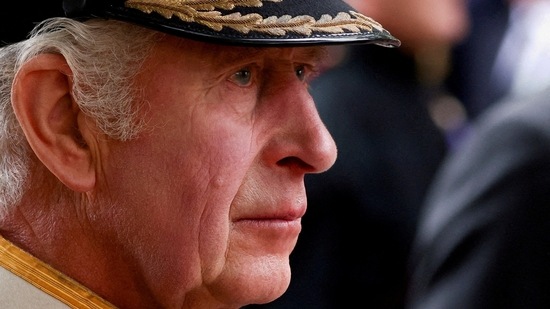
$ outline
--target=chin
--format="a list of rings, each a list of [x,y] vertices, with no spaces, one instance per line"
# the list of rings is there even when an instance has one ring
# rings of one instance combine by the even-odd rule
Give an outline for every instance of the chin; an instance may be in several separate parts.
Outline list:
[[[288,258],[284,259],[264,256],[260,258],[255,258],[254,262],[250,261],[239,263],[238,267],[239,271],[235,273],[235,269],[221,274],[215,288],[219,293],[218,297],[224,298],[228,300],[232,299],[228,302],[242,306],[250,304],[261,304],[273,301],[283,295],[290,283],[291,273]]]

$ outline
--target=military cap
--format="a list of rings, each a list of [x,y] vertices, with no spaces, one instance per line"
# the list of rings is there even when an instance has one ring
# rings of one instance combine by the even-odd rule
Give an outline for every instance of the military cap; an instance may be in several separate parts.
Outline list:
[[[34,0],[30,1],[17,1],[26,6],[18,10],[23,16],[8,26],[2,25],[0,39],[8,43],[24,39],[34,24],[49,17],[62,16],[78,19],[96,18],[115,19],[133,23],[178,36],[220,44],[262,46],[286,46],[372,43],[391,47],[400,45],[399,40],[394,37],[375,20],[356,11],[342,0]]]

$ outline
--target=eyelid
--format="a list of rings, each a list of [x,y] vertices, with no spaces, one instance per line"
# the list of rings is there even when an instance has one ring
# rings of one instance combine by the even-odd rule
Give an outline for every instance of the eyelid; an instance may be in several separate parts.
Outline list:
[[[309,83],[314,79],[320,75],[321,71],[320,65],[316,64],[318,63],[313,64],[309,63],[296,63],[295,66],[295,72],[299,69],[303,69],[305,71],[304,74],[303,82],[308,83]]]
[[[248,87],[254,84],[259,77],[259,69],[257,65],[253,64],[248,64],[246,65],[242,65],[231,70],[227,80],[233,83],[239,87]],[[248,71],[250,76],[250,80],[244,83],[240,83],[243,82],[236,79],[240,76],[237,75],[242,72],[244,71]]]

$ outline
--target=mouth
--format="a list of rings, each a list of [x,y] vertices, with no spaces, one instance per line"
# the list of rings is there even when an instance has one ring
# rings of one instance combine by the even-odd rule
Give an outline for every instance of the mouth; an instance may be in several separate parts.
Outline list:
[[[254,233],[259,236],[262,235],[274,239],[295,239],[301,231],[301,219],[305,213],[306,209],[306,205],[302,205],[299,207],[280,207],[277,211],[271,212],[265,212],[261,214],[248,215],[239,218],[233,221],[236,227]]]
[[[278,256],[286,258],[294,248],[302,228],[301,220],[305,213],[307,208],[307,200],[304,194],[296,194],[292,197],[276,198],[265,198],[260,202],[256,201],[255,203],[250,200],[236,208],[243,211],[235,213],[232,219],[232,233],[242,248],[246,248],[254,255],[258,256],[263,255]]]
[[[294,225],[301,225],[301,217],[293,218],[288,218],[270,217],[268,218],[244,218],[234,221],[234,223],[239,224],[244,224],[257,226],[259,228],[266,227],[270,227],[274,228],[278,227],[283,228],[291,227]]]
[[[241,240],[242,247],[246,248],[256,256],[261,252],[264,255],[287,257],[295,246],[302,228],[301,221],[301,217],[296,217],[291,219],[279,217],[264,217],[260,218],[245,218],[234,221],[233,230],[238,236],[236,237]]]
[[[304,215],[306,211],[307,207],[306,203],[300,202],[292,204],[288,203],[283,205],[271,207],[267,206],[258,208],[257,212],[246,214],[235,219],[234,220],[235,223],[244,222],[271,223],[269,224],[288,224],[297,222],[300,223],[301,219]]]

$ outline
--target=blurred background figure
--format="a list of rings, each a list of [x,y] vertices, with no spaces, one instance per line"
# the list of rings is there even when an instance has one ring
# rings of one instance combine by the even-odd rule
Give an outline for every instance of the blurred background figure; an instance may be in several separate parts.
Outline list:
[[[471,22],[469,26],[471,30],[465,40],[461,41],[452,51],[452,69],[447,79],[448,89],[458,98],[465,108],[468,119],[473,119],[491,103],[496,101],[504,95],[505,89],[496,85],[496,81],[492,80],[493,70],[496,57],[507,27],[509,10],[508,0],[469,0],[468,7]]]
[[[463,103],[469,119],[473,120],[491,105],[508,96],[521,96],[533,94],[542,91],[550,82],[550,23],[550,1],[546,0],[470,0],[469,7],[471,18],[471,31],[466,39],[461,42],[453,51],[453,69],[448,78],[448,89]]]
[[[461,147],[444,162],[429,191],[427,200],[420,217],[418,230],[411,254],[411,279],[409,283],[408,309],[550,309],[550,194],[550,88],[546,91],[532,96],[519,97],[501,102],[490,107],[473,122],[472,131]]]
[[[471,7],[474,16],[471,35],[456,51],[454,77],[461,77],[456,84],[457,94],[463,101],[471,120],[471,129],[460,148],[446,159],[434,179],[419,218],[419,224],[411,255],[411,274],[408,309],[524,309],[550,308],[550,207],[550,150],[550,0],[474,0]]]
[[[461,110],[454,100],[449,100],[442,85],[448,71],[450,49],[466,35],[468,30],[468,17],[464,0],[349,0],[348,2],[379,21],[403,42],[401,48],[381,52],[373,48],[357,46],[344,49],[332,49],[332,61],[324,74],[312,86],[312,92],[324,121],[332,133],[338,147],[338,159],[333,168],[326,173],[306,179],[308,191],[308,214],[304,217],[301,237],[291,257],[292,277],[289,289],[281,298],[272,303],[252,308],[342,308],[342,304],[350,302],[371,309],[403,308],[406,285],[406,264],[417,221],[418,211],[428,185],[449,147],[445,137],[461,120]]]

